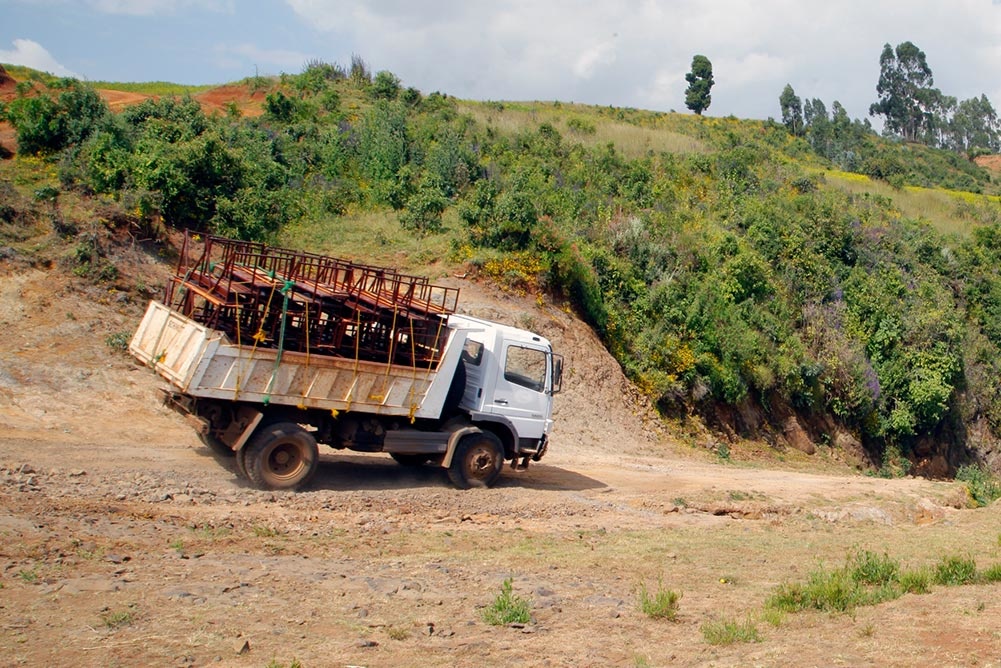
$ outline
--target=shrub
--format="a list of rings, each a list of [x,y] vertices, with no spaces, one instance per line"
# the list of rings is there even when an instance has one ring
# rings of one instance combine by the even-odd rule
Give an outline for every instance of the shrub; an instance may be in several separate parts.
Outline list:
[[[964,465],[957,470],[955,478],[965,484],[973,505],[977,507],[987,506],[997,499],[1001,497],[1001,482],[989,470],[982,466],[972,465]]]
[[[943,585],[960,585],[974,583],[977,578],[977,572],[975,560],[969,557],[947,556],[942,558],[935,568],[934,577],[935,583]]]
[[[929,592],[932,581],[932,574],[926,568],[912,571],[905,571],[899,574],[899,583],[902,590],[907,593],[920,594],[925,594]]]
[[[982,578],[984,582],[991,583],[1001,582],[1001,563],[991,566],[982,573]]]
[[[377,73],[369,89],[370,96],[374,99],[395,100],[399,95],[401,88],[400,79],[388,71],[384,70]]]
[[[814,609],[835,612],[849,612],[861,603],[858,586],[843,569],[833,571],[818,570],[812,573],[806,583],[786,583],[779,585],[767,601],[767,606],[786,612],[794,612],[810,609]]]
[[[106,345],[113,350],[122,352],[127,350],[131,339],[131,334],[128,332],[117,332],[107,336],[105,340]]]
[[[441,231],[442,225],[442,215],[449,203],[448,199],[435,188],[428,185],[421,185],[417,192],[407,199],[405,210],[400,215],[400,223],[406,229],[416,233],[420,236]]]
[[[880,555],[867,551],[858,551],[848,557],[844,566],[833,570],[818,569],[811,573],[806,583],[785,583],[776,588],[765,605],[786,612],[792,612],[810,609],[847,613],[859,606],[876,604],[899,597],[901,593],[899,563],[885,555]]]
[[[78,145],[102,125],[111,115],[107,105],[92,87],[71,80],[56,100],[45,94],[15,99],[9,104],[6,115],[17,131],[19,151],[25,154],[53,154],[71,145]]]
[[[501,591],[491,604],[482,612],[484,621],[491,625],[505,625],[515,623],[526,624],[531,621],[530,609],[531,605],[530,601],[513,594],[512,578],[507,578],[502,582]]]
[[[881,555],[865,550],[861,550],[855,553],[849,561],[849,568],[852,579],[859,584],[879,586],[890,584],[899,580],[899,563],[885,554]]]
[[[652,593],[648,591],[645,583],[641,583],[639,591],[639,606],[642,613],[653,619],[665,619],[672,621],[676,619],[679,608],[679,601],[682,596],[678,593],[664,588],[662,582],[658,582],[657,590]]]
[[[266,116],[272,120],[285,123],[291,122],[295,116],[297,109],[296,101],[286,96],[280,90],[274,93],[270,93],[266,96],[264,107]]]

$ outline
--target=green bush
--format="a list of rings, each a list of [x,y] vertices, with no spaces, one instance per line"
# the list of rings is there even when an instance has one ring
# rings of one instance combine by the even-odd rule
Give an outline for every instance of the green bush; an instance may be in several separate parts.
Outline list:
[[[673,590],[665,589],[662,582],[658,582],[657,590],[653,592],[648,591],[645,583],[641,583],[639,591],[639,607],[641,612],[652,619],[665,619],[673,622],[677,617],[681,595]]]
[[[101,128],[110,117],[110,111],[107,105],[94,89],[77,81],[72,81],[54,98],[48,94],[39,94],[32,97],[18,97],[7,106],[6,117],[16,129],[19,151],[25,154],[53,154],[67,147],[80,144],[92,133]]]
[[[921,594],[929,593],[933,577],[930,571],[923,569],[900,572],[899,580],[900,586],[905,593]]]
[[[934,575],[934,581],[941,585],[960,585],[974,583],[977,578],[977,571],[975,562],[971,557],[947,556],[942,558],[935,568]]]
[[[525,624],[531,622],[531,605],[530,601],[513,594],[513,586],[511,577],[503,581],[500,592],[491,604],[482,613],[484,621],[491,625],[505,625],[514,623]]]
[[[956,480],[964,483],[974,506],[980,507],[989,505],[1001,496],[1001,481],[983,466],[973,465],[964,465],[958,469],[955,476]]]

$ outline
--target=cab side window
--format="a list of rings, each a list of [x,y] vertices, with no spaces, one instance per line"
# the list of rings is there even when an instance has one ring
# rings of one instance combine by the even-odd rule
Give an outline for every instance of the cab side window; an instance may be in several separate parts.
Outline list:
[[[540,392],[544,391],[547,368],[546,354],[539,350],[512,345],[508,347],[505,363],[504,378],[509,382]]]

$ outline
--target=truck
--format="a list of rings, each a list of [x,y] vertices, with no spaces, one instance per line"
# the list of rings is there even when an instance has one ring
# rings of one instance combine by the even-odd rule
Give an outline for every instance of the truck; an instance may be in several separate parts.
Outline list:
[[[188,232],[184,237],[176,269],[161,300],[152,300],[128,346],[131,354],[167,381],[163,402],[186,417],[202,441],[220,453],[235,455],[236,469],[257,488],[287,491],[304,487],[314,475],[319,461],[318,444],[355,451],[387,453],[403,466],[439,465],[456,488],[491,487],[498,479],[506,461],[519,471],[545,456],[553,423],[553,398],[561,389],[564,362],[547,339],[530,331],[456,313],[458,290],[387,269],[290,249]]]

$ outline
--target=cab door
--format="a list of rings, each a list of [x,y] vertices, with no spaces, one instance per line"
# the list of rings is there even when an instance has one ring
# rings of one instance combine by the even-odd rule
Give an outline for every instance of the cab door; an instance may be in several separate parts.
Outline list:
[[[491,395],[485,407],[487,411],[507,417],[516,427],[520,438],[540,438],[545,432],[551,409],[551,398],[548,385],[550,357],[548,350],[522,343],[507,343],[504,347],[499,373]]]

